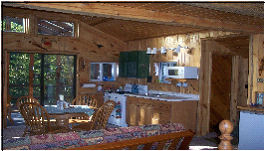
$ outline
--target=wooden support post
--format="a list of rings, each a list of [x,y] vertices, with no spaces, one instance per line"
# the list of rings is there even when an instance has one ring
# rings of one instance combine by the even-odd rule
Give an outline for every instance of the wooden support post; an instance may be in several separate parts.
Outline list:
[[[29,96],[32,96],[33,98],[33,85],[34,73],[33,69],[34,63],[34,54],[30,54],[30,58],[29,71]]]
[[[60,78],[61,74],[60,76],[61,70],[61,56],[60,55],[56,55],[56,67],[57,65],[56,74],[56,100],[57,100],[60,93],[63,93],[61,91],[61,87],[62,87],[60,82]]]
[[[238,117],[237,114],[237,109],[236,111],[238,99],[239,81],[239,61],[240,57],[238,56],[233,56],[232,59],[232,71],[231,84],[230,103],[230,119],[234,125],[236,125]]]
[[[231,145],[231,140],[234,138],[230,135],[233,130],[233,126],[232,122],[231,122],[228,120],[223,120],[219,125],[219,130],[221,131],[221,135],[219,137],[221,141],[218,147],[219,150],[232,150],[233,148],[232,143]]]
[[[198,103],[197,118],[198,119],[197,126],[196,134],[200,136],[206,135],[209,131],[210,111],[210,104],[211,84],[212,64],[212,53],[209,49],[208,42],[206,41],[201,41],[201,65],[199,75],[200,78],[199,83],[200,99]]]

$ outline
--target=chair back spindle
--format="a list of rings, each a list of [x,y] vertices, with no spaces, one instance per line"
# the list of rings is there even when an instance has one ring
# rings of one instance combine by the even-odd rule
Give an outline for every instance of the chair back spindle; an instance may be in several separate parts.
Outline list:
[[[97,101],[94,96],[86,95],[80,95],[76,97],[72,102],[73,105],[88,105],[88,106],[96,108],[97,106]]]
[[[30,96],[22,96],[18,98],[16,103],[17,109],[20,109],[21,104],[22,104],[26,102],[34,103],[38,103],[39,105],[39,101],[35,98]]]
[[[110,100],[108,101],[107,101],[99,108],[95,114],[96,115],[93,115],[92,119],[93,125],[92,123],[90,129],[105,129],[106,125],[111,113],[113,110],[116,104],[114,101]]]
[[[43,108],[40,104],[36,103],[26,102],[22,104],[21,103],[20,110],[21,112],[24,116],[24,118],[26,122],[30,129],[30,135],[34,135],[47,133],[49,131],[50,127],[50,119],[48,114],[45,108]]]

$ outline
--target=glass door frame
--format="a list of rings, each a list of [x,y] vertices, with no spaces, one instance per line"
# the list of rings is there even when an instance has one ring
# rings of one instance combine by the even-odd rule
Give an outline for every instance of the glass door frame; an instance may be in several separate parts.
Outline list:
[[[43,105],[44,105],[44,56],[47,55],[54,55],[69,56],[73,56],[74,58],[74,62],[73,67],[74,65],[73,78],[73,90],[72,95],[73,93],[73,98],[75,98],[77,93],[76,90],[77,81],[76,77],[77,69],[77,59],[78,55],[76,54],[67,54],[49,53],[43,53],[31,51],[13,51],[7,50],[8,61],[7,68],[7,73],[9,72],[10,58],[10,53],[23,53],[31,55],[37,54],[41,55],[41,68],[40,85],[40,104]],[[30,93],[30,89],[34,90],[33,89],[33,84],[34,85],[33,81],[34,77],[29,76],[29,87],[28,94],[33,96],[33,92],[31,95]],[[29,74],[34,74],[34,72],[32,68],[32,64],[30,62],[29,67]],[[6,79],[7,85],[8,88],[9,86],[9,74],[8,74]],[[7,92],[7,95],[9,95],[9,89]],[[30,59],[34,58],[35,57],[30,57]],[[31,86],[32,88],[30,88]],[[33,60],[34,62],[34,59]],[[30,79],[31,78],[33,79]]]

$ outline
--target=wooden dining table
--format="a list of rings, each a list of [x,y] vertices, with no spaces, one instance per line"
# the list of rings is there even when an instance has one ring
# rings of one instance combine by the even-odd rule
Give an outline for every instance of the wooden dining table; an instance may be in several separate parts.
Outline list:
[[[70,105],[69,108],[66,108],[62,109],[62,110],[57,108],[57,105],[45,105],[44,107],[47,111],[51,119],[56,119],[56,125],[60,126],[69,127],[69,119],[75,117],[80,117],[89,116],[89,117],[93,115],[93,114],[97,108],[86,106],[88,105]]]

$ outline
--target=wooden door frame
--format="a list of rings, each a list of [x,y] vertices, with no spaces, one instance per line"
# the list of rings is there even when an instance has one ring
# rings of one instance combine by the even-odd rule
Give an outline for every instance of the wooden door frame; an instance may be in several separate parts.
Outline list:
[[[223,55],[228,54],[233,55],[232,60],[232,69],[237,68],[238,66],[238,58],[227,48],[212,40],[203,40],[202,38],[201,43],[201,57],[199,75],[199,91],[200,99],[198,103],[197,114],[197,122],[196,135],[201,136],[205,135],[210,132],[209,131],[210,127],[209,128],[210,118],[210,108],[211,90],[211,86],[212,64],[212,55],[213,53],[217,54],[221,54]],[[230,99],[230,119],[235,119],[237,116],[236,110],[237,100],[235,103],[235,96],[231,96]],[[232,71],[231,84],[231,92],[236,92],[238,91],[237,86],[235,83],[237,82],[236,77],[238,74],[238,70],[234,71]]]

